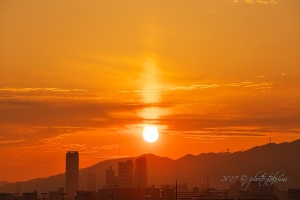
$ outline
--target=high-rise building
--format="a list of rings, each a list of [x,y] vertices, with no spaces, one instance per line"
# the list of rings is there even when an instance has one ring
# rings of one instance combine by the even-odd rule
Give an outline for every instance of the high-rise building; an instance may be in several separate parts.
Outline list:
[[[88,176],[86,182],[86,191],[96,191],[96,173],[88,173]]]
[[[66,155],[66,180],[65,178],[66,190],[67,198],[71,198],[73,199],[76,192],[79,188],[79,155],[77,151],[68,151]]]
[[[207,188],[210,188],[210,184],[209,177],[207,177]]]
[[[98,189],[97,194],[97,200],[145,200],[147,199],[152,200],[163,200],[160,197],[160,189],[158,188],[153,187],[145,188],[120,188],[116,187],[116,188],[109,189],[105,188],[101,189]],[[176,198],[170,199],[163,199],[164,200],[173,200]],[[144,198],[146,197],[151,197],[149,198]]]
[[[119,187],[122,188],[132,188],[133,186],[133,164],[132,160],[127,160],[127,162],[119,162],[118,164],[119,182]]]
[[[75,200],[97,200],[97,195],[96,191],[92,191],[78,190],[77,192],[76,190]]]
[[[291,189],[293,188],[288,188],[288,196],[289,200],[295,200],[300,199],[300,188],[296,189],[296,188]]]
[[[56,191],[50,191],[49,194],[49,200],[62,200],[63,196],[62,198],[62,194],[63,194],[65,193],[64,188],[65,187],[61,187]]]
[[[115,176],[115,170],[111,167],[113,166],[109,166],[109,169],[106,170],[106,188],[109,189],[114,188],[117,184],[118,186],[118,177]]]
[[[23,199],[30,200],[38,200],[38,194],[36,189],[35,191],[34,191],[30,193],[22,193],[22,195]]]
[[[21,190],[22,192],[21,187],[21,183],[17,184],[16,185],[16,192],[17,194],[21,194]]]
[[[135,187],[146,188],[148,186],[147,177],[147,162],[146,157],[140,157],[135,161],[134,178],[134,185]]]

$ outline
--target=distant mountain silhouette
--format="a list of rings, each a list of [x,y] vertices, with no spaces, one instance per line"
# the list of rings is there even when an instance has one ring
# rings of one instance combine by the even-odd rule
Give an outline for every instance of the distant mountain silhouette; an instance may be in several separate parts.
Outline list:
[[[278,144],[272,143],[255,147],[246,151],[230,153],[204,153],[197,155],[187,155],[176,160],[165,157],[161,157],[151,154],[140,155],[147,158],[148,166],[148,184],[153,185],[160,186],[160,184],[175,184],[175,179],[178,178],[178,183],[187,182],[190,188],[195,186],[202,187],[206,187],[207,177],[209,177],[210,186],[214,188],[228,188],[229,183],[221,182],[224,176],[237,176],[246,175],[249,177],[255,175],[261,170],[265,170],[268,176],[279,171],[284,171],[289,181],[276,184],[279,188],[300,187],[300,139],[289,143],[282,143]],[[46,178],[39,178],[23,182],[13,183],[1,182],[0,187],[0,192],[9,192],[13,193],[16,189],[16,184],[22,184],[22,192],[29,192],[35,190],[42,192],[55,191],[60,187],[64,187],[65,174],[60,174]],[[121,161],[125,161],[130,159],[134,160],[137,158],[122,158],[103,161],[87,168],[80,169],[80,189],[84,189],[88,172],[95,172],[97,177],[97,188],[102,188],[105,184],[105,170],[111,165],[117,172],[117,164]]]
[[[4,181],[0,181],[0,186],[6,185],[11,183],[10,182]]]

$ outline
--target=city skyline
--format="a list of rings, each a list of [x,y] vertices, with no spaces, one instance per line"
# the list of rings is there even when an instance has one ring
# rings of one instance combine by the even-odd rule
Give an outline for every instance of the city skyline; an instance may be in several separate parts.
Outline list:
[[[189,1],[64,1],[30,0],[22,1],[0,0],[0,181],[16,182],[52,176],[66,172],[64,158],[67,151],[78,151],[81,170],[107,160],[151,154],[168,158],[174,161],[190,155],[242,152],[271,142],[276,144],[295,141],[300,138],[300,70],[300,0],[211,0]],[[92,174],[88,182],[93,188],[94,180]],[[148,176],[148,187],[152,177]],[[207,166],[198,166],[202,170]]]
[[[288,190],[279,190],[273,186],[260,186],[258,182],[252,182],[250,185],[250,189],[246,191],[241,191],[236,184],[230,185],[230,189],[217,190],[213,188],[205,188],[193,187],[193,189],[177,189],[177,183],[175,187],[167,186],[158,188],[153,185],[146,188],[119,188],[117,187],[109,189],[105,188],[99,189],[95,191],[78,190],[73,198],[68,198],[68,200],[74,199],[75,200],[123,200],[127,199],[134,200],[150,199],[157,200],[176,200],[181,199],[206,200],[210,199],[221,200],[241,200],[245,199],[250,200],[257,200],[255,199],[264,200],[298,200],[300,196],[300,189],[289,188]],[[2,200],[25,200],[47,200],[45,199],[54,200],[61,200],[61,196],[64,192],[64,188],[58,188],[58,191],[49,191],[49,197],[47,193],[38,193],[37,189],[32,192],[19,194],[4,193],[0,193]]]
[[[187,155],[183,158],[179,159],[177,163],[170,162],[170,159],[149,154],[134,158],[127,158],[103,161],[98,167],[93,166],[79,170],[81,175],[77,174],[79,163],[78,163],[80,155],[75,151],[70,151],[66,152],[66,174],[56,175],[65,177],[54,184],[50,179],[36,179],[36,186],[27,187],[26,182],[13,184],[8,184],[9,187],[4,187],[0,185],[0,195],[3,196],[2,200],[65,200],[109,200],[113,197],[117,200],[123,200],[127,199],[136,200],[141,200],[146,197],[156,200],[175,200],[184,198],[199,199],[227,199],[233,200],[246,199],[291,200],[299,199],[300,193],[300,181],[298,165],[300,160],[297,154],[300,149],[300,140],[289,143],[283,143],[279,144],[269,143],[259,147],[256,147],[248,151],[232,153],[228,152],[221,152],[217,154],[202,154],[198,156]],[[251,168],[260,169],[263,167],[268,170],[261,170],[255,175],[250,175],[247,179],[247,175],[237,176],[227,176],[220,181],[218,176],[212,176],[218,174],[223,174],[222,168],[239,174],[245,171],[252,172]],[[269,185],[261,185],[260,177],[280,177],[280,179]],[[148,158],[150,166],[150,177],[152,184],[147,187],[148,171]],[[285,170],[275,173],[270,173],[278,168],[273,164],[282,163],[281,169]],[[155,176],[160,178],[167,177],[167,180],[153,181]],[[69,185],[74,188],[76,182],[81,184],[73,192]],[[118,166],[118,176],[116,176],[112,166]],[[279,152],[287,156],[285,158],[276,156]],[[105,179],[99,179],[99,174],[106,174]],[[264,158],[264,162],[260,162],[254,163],[253,160],[260,160]],[[60,186],[66,182],[66,189]],[[199,166],[207,167],[199,171]],[[253,163],[253,166],[247,166],[247,163]],[[182,181],[189,177],[193,177],[187,181]],[[54,186],[59,190],[50,190]],[[237,161],[244,164],[236,165]],[[250,177],[257,179],[249,181]],[[176,174],[170,174],[171,170]],[[18,191],[16,194],[11,191]],[[180,165],[182,169],[177,169]],[[77,176],[78,180],[73,179]],[[116,178],[120,181],[115,182]],[[191,165],[193,162],[196,166]],[[223,182],[222,186],[218,185]],[[290,162],[282,162],[284,160]],[[243,155],[248,155],[247,158]],[[37,191],[44,191],[40,193]]]
[[[281,189],[292,188],[296,188],[300,186],[300,177],[298,171],[298,165],[300,161],[298,154],[300,150],[300,140],[289,143],[283,143],[279,144],[271,143],[256,147],[246,151],[234,152],[206,153],[195,156],[190,154],[176,160],[151,154],[146,154],[136,157],[113,159],[100,162],[87,168],[83,168],[79,169],[79,190],[87,190],[87,180],[89,180],[92,173],[93,181],[97,185],[92,187],[97,189],[104,188],[110,189],[116,187],[120,188],[119,181],[119,176],[122,176],[123,182],[132,182],[126,186],[122,185],[120,187],[132,187],[136,188],[141,187],[132,183],[134,176],[124,181],[129,176],[135,175],[132,171],[128,173],[127,169],[134,170],[132,167],[137,165],[132,161],[138,161],[144,158],[148,161],[142,163],[148,163],[142,169],[147,169],[142,171],[146,172],[147,181],[150,187],[153,185],[164,187],[168,185],[173,188],[177,178],[180,182],[194,183],[188,185],[204,188],[214,188],[219,189],[225,187],[227,183],[224,179],[224,170],[232,171],[236,174],[249,176],[256,174],[260,171],[266,171],[270,176],[276,172],[284,171],[284,176],[287,176],[289,181],[278,185]],[[23,182],[9,183],[5,183],[1,182],[0,187],[0,192],[6,191],[10,192],[15,191],[18,193],[21,191],[30,191],[34,189],[41,191],[49,190],[49,188],[55,189],[59,187],[65,188],[66,173],[63,173],[45,178],[39,178]],[[188,186],[179,184],[178,188],[182,190]],[[279,154],[286,155],[283,157],[278,157]],[[121,175],[119,169],[121,165],[122,170]],[[232,182],[241,180],[237,179]],[[281,171],[277,171],[280,167]],[[235,163],[241,163],[238,165]]]

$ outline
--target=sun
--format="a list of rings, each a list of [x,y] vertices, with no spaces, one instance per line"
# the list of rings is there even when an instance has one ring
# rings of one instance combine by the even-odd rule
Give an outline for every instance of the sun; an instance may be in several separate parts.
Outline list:
[[[157,131],[156,127],[152,126],[147,126],[144,128],[143,135],[144,140],[150,143],[154,142],[158,139],[159,135],[158,131]]]

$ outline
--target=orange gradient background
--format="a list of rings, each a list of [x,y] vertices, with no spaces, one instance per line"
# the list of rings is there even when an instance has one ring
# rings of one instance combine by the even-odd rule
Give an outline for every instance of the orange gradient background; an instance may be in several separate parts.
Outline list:
[[[146,153],[151,153],[176,159],[187,154],[199,154],[204,152],[241,151],[269,142],[270,138],[276,143],[299,139],[300,76],[299,72],[300,60],[300,1],[272,0],[166,1],[19,1],[1,0],[0,5],[0,160],[0,181],[19,181],[48,176],[64,172],[65,165],[64,161],[66,150],[78,150],[80,155],[80,169],[104,160],[127,156],[136,156]],[[156,126],[160,135],[155,143],[147,143],[142,136],[143,130],[146,125]]]

